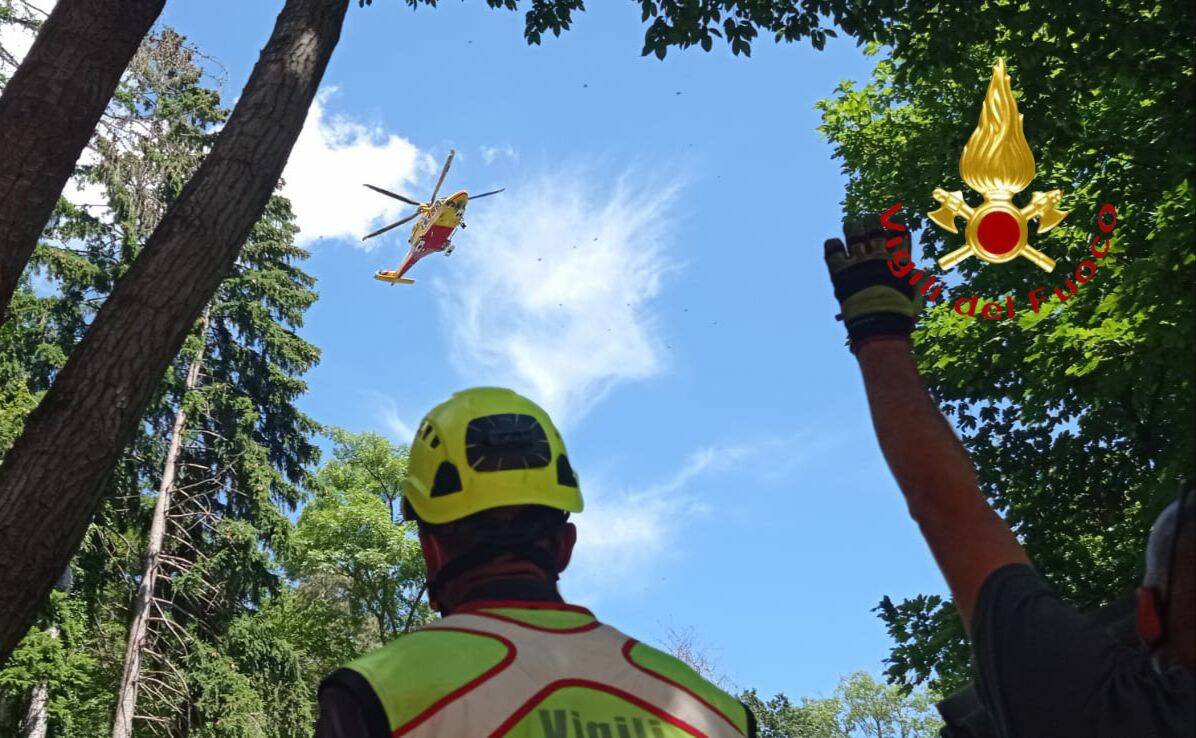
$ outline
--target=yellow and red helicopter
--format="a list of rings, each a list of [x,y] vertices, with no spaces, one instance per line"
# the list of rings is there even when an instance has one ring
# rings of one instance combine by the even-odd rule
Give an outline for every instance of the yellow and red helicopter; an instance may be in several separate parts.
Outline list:
[[[397,270],[379,270],[375,275],[375,279],[393,284],[412,284],[414,280],[403,275],[418,261],[429,254],[442,251],[447,255],[453,252],[452,235],[458,227],[464,228],[463,217],[466,205],[469,201],[503,192],[503,188],[471,196],[464,190],[438,200],[437,196],[443,184],[455,155],[455,151],[451,149],[429,201],[423,203],[370,184],[363,185],[382,194],[418,207],[416,212],[363,237],[363,241],[381,234],[417,218],[408,241],[411,246]]]

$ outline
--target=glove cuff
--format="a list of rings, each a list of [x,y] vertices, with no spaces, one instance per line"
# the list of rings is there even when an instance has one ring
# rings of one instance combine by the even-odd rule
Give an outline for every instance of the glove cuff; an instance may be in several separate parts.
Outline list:
[[[845,321],[849,340],[853,345],[862,340],[880,336],[909,337],[912,333],[915,322],[914,317],[894,312],[868,313],[859,317]]]
[[[849,338],[848,345],[850,350],[853,355],[857,355],[863,346],[873,343],[888,341],[900,341],[909,345],[911,342],[910,334],[880,333],[858,338]]]

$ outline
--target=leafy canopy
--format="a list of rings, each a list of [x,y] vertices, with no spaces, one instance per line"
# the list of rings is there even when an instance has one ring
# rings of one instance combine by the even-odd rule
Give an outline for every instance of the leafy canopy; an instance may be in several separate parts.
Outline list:
[[[347,601],[349,612],[362,624],[369,623],[377,631],[379,644],[398,636],[411,613],[427,617],[426,607],[416,601],[425,575],[423,560],[413,524],[397,520],[394,509],[407,468],[407,451],[372,433],[354,434],[334,429],[334,457],[315,474],[312,483],[314,498],[305,506],[297,525],[287,565],[293,576],[322,581],[332,596]]]
[[[1079,4],[949,1],[930,4],[859,3],[860,35],[886,50],[866,83],[845,82],[820,105],[825,133],[850,180],[844,208],[850,214],[876,213],[899,201],[920,238],[923,267],[960,243],[927,221],[933,188],[961,189],[957,159],[975,124],[994,61],[1006,58],[1038,177],[1015,202],[1022,206],[1032,190],[1062,189],[1069,216],[1060,227],[1031,241],[1060,262],[1051,276],[1024,260],[994,267],[971,258],[956,270],[957,296],[975,294],[992,301],[1013,293],[1020,306],[1017,320],[997,323],[960,317],[945,303],[930,310],[915,338],[925,380],[963,435],[985,492],[1012,524],[1038,567],[1062,594],[1084,608],[1104,604],[1133,588],[1140,574],[1145,536],[1153,516],[1174,493],[1177,478],[1194,479],[1196,452],[1191,357],[1193,353],[1194,210],[1194,6],[1190,3],[1144,3],[1113,0]],[[935,595],[894,603],[886,598],[878,608],[895,641],[888,676],[907,685],[936,677],[944,691],[967,679],[967,647],[952,606]],[[1111,255],[1099,262],[1097,275],[1064,304],[1055,298],[1037,315],[1028,310],[1027,290],[1045,285],[1047,296],[1086,257],[1097,211],[1105,201],[1117,206],[1118,223]]]
[[[716,38],[722,39],[735,55],[750,56],[752,41],[763,32],[778,41],[794,42],[807,37],[815,48],[823,49],[827,38],[838,35],[827,21],[829,17],[850,32],[852,21],[847,2],[781,0],[771,2],[759,0],[632,0],[640,6],[642,21],[647,24],[642,53],[663,59],[670,47],[688,48],[696,45],[709,52]],[[585,11],[584,0],[528,0],[525,18],[525,37],[530,44],[540,44],[544,33],[549,32],[556,36],[571,28],[575,12]],[[515,11],[524,6],[521,0],[485,0],[491,8]],[[435,6],[438,0],[403,0],[413,8],[421,4]],[[372,5],[375,0],[358,0],[360,6]]]
[[[933,696],[924,690],[916,690],[907,695],[898,687],[882,684],[864,671],[841,677],[833,696],[825,698],[803,698],[799,704],[794,704],[782,693],[764,701],[754,689],[746,692],[740,697],[757,718],[760,738],[931,738],[937,735],[941,722],[933,707]]]

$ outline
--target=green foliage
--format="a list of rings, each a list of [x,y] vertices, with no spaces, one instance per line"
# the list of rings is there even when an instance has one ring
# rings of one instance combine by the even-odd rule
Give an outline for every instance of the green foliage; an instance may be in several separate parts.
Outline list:
[[[304,677],[299,653],[276,628],[276,623],[257,613],[247,613],[237,618],[221,641],[202,644],[186,663],[186,675],[192,682],[191,691],[199,697],[190,705],[185,718],[189,734],[209,738],[305,738],[310,735],[314,719],[312,692]]]
[[[414,607],[417,616],[427,617],[426,608],[416,602],[425,574],[423,561],[413,523],[403,523],[396,518],[396,504],[407,468],[407,450],[373,433],[353,434],[334,429],[331,434],[336,444],[332,459],[316,473],[312,483],[314,497],[305,507],[299,519],[287,563],[293,577],[320,581],[323,588],[348,605],[349,614],[360,624],[375,628],[379,645],[399,635]]]
[[[286,199],[274,197],[251,232],[239,260],[222,284],[162,385],[136,436],[106,487],[104,501],[72,565],[76,586],[29,633],[0,676],[0,699],[16,709],[1,712],[17,720],[34,685],[48,686],[53,735],[102,735],[110,729],[128,625],[129,602],[142,570],[148,519],[160,481],[172,421],[181,409],[188,414],[181,463],[164,546],[166,569],[155,592],[156,613],[137,712],[171,735],[294,736],[310,734],[314,695],[301,651],[286,640],[286,630],[270,609],[281,581],[275,554],[284,547],[292,527],[289,516],[303,497],[300,486],[319,456],[312,437],[318,427],[293,404],[307,388],[301,377],[319,358],[318,350],[298,335],[305,310],[315,301],[314,280],[299,267],[308,254],[295,245],[294,216]],[[0,452],[5,450],[110,291],[211,145],[213,127],[226,117],[215,92],[202,86],[203,73],[185,39],[168,29],[149,38],[135,58],[91,146],[97,155],[76,176],[102,190],[104,211],[95,213],[61,200],[0,334]],[[204,361],[198,386],[186,386],[187,368],[202,346]]]
[[[0,671],[0,695],[28,695],[37,685],[53,685],[48,706],[50,724],[64,735],[90,735],[107,728],[109,695],[104,689],[108,684],[98,660],[88,647],[88,627],[83,601],[64,592],[54,591],[38,626],[32,629]],[[20,702],[22,712],[26,704]]]
[[[671,47],[687,48],[696,45],[709,52],[716,38],[723,39],[734,55],[750,56],[752,41],[762,32],[779,41],[791,42],[808,38],[815,48],[822,49],[827,39],[838,34],[825,23],[829,15],[838,23],[850,22],[850,2],[822,0],[815,2],[743,0],[635,0],[640,6],[642,22],[647,23],[642,53],[663,59]],[[556,36],[571,28],[574,13],[585,10],[583,0],[528,0],[525,21],[525,37],[529,44],[540,44],[546,31]],[[524,6],[519,0],[485,0],[490,7],[515,11]],[[413,8],[423,4],[435,6],[438,0],[403,0]],[[358,0],[360,6],[372,5],[374,0]]]
[[[882,684],[864,672],[858,672],[841,678],[833,696],[826,698],[803,698],[800,705],[793,704],[783,693],[765,701],[753,689],[743,693],[740,697],[757,718],[760,738],[930,738],[937,735],[941,722],[933,708],[933,697],[923,689],[907,694],[898,687]]]
[[[822,101],[823,127],[850,180],[845,206],[849,214],[875,213],[900,200],[909,223],[920,231],[924,265],[958,243],[922,217],[937,205],[929,197],[934,188],[959,189],[958,157],[975,124],[993,62],[1006,58],[1039,175],[1029,190],[1063,189],[1067,221],[1034,243],[1061,263],[1050,276],[1023,260],[997,267],[970,259],[959,266],[957,294],[997,299],[1013,292],[1021,310],[1017,320],[997,323],[958,317],[944,303],[931,310],[915,338],[927,382],[963,435],[987,495],[1013,525],[1039,568],[1060,592],[1084,609],[1108,602],[1133,587],[1140,573],[1144,540],[1151,518],[1174,492],[1177,477],[1193,478],[1196,455],[1192,377],[1194,260],[1193,197],[1194,127],[1193,6],[1189,3],[1140,3],[1117,0],[1078,4],[949,1],[872,8],[856,17],[857,35],[888,51],[865,86],[844,82],[833,98]],[[968,674],[963,636],[949,605],[935,598],[917,598],[895,606],[887,600],[878,608],[897,644],[891,655],[889,678],[908,685],[935,677],[942,691],[958,685]],[[1038,316],[1028,310],[1025,294],[1034,287],[1063,287],[1063,279],[1087,254],[1098,208],[1112,202],[1119,212],[1115,245],[1093,279],[1063,306],[1054,298]]]

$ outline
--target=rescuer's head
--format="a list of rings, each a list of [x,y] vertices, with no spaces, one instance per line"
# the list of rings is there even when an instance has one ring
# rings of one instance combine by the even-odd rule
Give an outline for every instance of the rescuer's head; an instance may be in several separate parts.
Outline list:
[[[1158,517],[1152,527],[1147,549],[1145,574],[1138,601],[1138,631],[1143,640],[1151,649],[1161,667],[1175,665],[1196,671],[1196,487],[1188,486]]]
[[[544,409],[511,390],[497,388],[476,388],[458,392],[429,412],[421,422],[411,446],[407,476],[403,484],[403,515],[418,523],[428,574],[430,600],[437,609],[450,610],[461,593],[498,581],[516,579],[538,579],[552,583],[568,563],[577,534],[567,515],[582,510],[583,505],[577,478],[571,466],[561,436]]]

